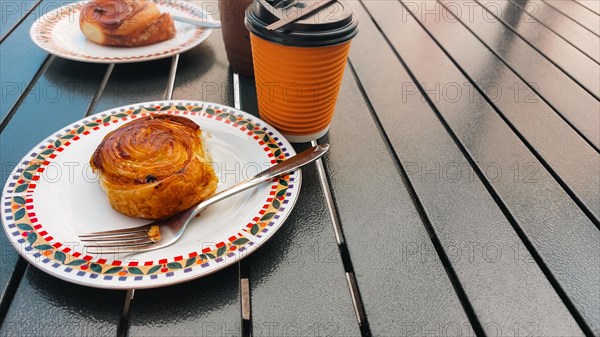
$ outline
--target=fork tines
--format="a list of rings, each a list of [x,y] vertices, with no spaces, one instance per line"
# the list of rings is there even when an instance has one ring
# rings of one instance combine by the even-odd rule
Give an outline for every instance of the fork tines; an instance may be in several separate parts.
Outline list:
[[[84,245],[85,248],[89,248],[88,253],[113,253],[113,251],[109,252],[102,249],[106,248],[117,249],[117,252],[126,252],[155,243],[148,236],[148,232],[151,227],[146,225],[133,228],[96,232],[78,235],[82,242],[90,242]]]

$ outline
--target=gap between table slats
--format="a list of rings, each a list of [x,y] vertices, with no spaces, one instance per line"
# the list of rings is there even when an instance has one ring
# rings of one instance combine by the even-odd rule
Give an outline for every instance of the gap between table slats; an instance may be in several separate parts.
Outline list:
[[[238,261],[238,273],[240,288],[241,324],[241,335],[245,337],[252,336],[251,303],[250,286],[248,264],[243,261]],[[239,74],[234,72],[232,75],[233,83],[234,105],[235,109],[241,110],[241,94]]]
[[[322,159],[319,159],[315,162],[321,187],[323,191],[330,219],[332,223],[339,251],[341,256],[352,301],[355,313],[359,326],[360,331],[362,336],[372,336],[372,334],[365,311],[360,290],[357,283],[352,263],[343,233],[343,229],[341,223],[337,210],[331,186],[326,174],[326,170]],[[311,141],[311,145],[316,146],[318,141]]]

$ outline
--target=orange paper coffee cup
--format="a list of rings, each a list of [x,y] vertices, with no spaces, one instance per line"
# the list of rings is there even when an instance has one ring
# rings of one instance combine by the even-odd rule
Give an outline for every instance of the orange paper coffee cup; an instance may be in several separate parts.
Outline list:
[[[280,45],[260,38],[251,33],[251,38],[260,117],[283,133],[290,141],[303,142],[322,137],[327,131],[333,115],[350,46],[350,41],[339,45],[320,47],[297,47]]]
[[[331,5],[340,15],[322,23],[325,16],[308,18],[287,25],[282,29],[270,31],[264,27],[276,21],[279,16],[286,16],[285,10],[268,8],[269,3],[260,0],[246,10],[246,25],[250,31],[250,36],[260,117],[276,128],[291,142],[306,142],[320,138],[326,134],[332,119],[350,47],[351,39],[357,32],[358,23],[355,15],[341,1],[335,1]]]

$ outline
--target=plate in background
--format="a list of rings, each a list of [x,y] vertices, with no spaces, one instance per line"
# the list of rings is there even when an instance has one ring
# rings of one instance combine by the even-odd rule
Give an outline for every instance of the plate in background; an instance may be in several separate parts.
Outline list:
[[[88,40],[81,31],[79,25],[79,19],[82,8],[89,1],[83,1],[64,6],[47,13],[35,21],[30,30],[30,36],[34,43],[51,54],[64,58],[79,61],[95,63],[128,63],[154,60],[169,57],[186,51],[198,45],[208,38],[213,30],[175,21],[176,35],[171,39],[150,45],[138,47],[115,47],[99,45]],[[158,6],[161,13],[166,12],[173,14],[212,21],[212,16],[198,6],[188,2],[173,0],[153,0]]]

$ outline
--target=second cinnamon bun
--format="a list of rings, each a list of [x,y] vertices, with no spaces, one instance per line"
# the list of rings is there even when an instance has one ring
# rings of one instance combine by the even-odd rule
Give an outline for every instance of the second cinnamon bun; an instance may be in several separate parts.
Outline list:
[[[143,0],[92,0],[83,7],[80,16],[80,28],[83,33],[90,41],[102,45],[128,47],[142,46],[160,42],[172,38],[176,32],[173,20],[168,13],[161,13],[155,3]]]

